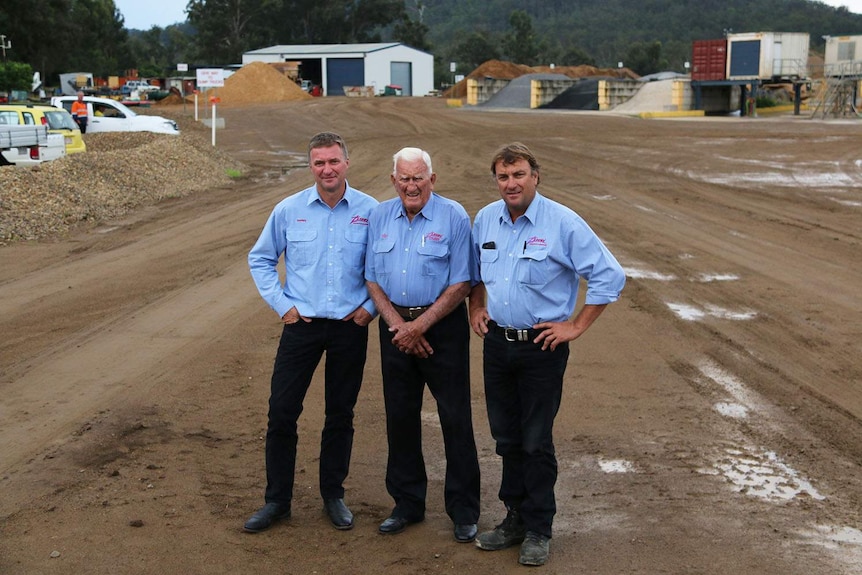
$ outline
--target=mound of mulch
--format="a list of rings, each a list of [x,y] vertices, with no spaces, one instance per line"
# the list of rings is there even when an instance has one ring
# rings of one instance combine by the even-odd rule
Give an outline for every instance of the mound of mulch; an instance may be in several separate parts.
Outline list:
[[[496,60],[489,60],[478,67],[462,80],[443,93],[444,96],[450,98],[466,98],[466,85],[468,79],[490,78],[501,79],[514,79],[527,74],[561,74],[575,79],[589,77],[608,77],[636,79],[640,77],[628,68],[599,68],[587,65],[571,66],[559,66],[552,68],[548,66],[536,66],[532,67],[514,63]]]
[[[270,64],[261,62],[253,62],[245,65],[225,80],[225,87],[208,89],[203,95],[204,101],[209,101],[210,96],[217,96],[220,100],[220,105],[242,105],[258,103],[271,103],[306,100],[313,97],[304,91],[293,81]]]

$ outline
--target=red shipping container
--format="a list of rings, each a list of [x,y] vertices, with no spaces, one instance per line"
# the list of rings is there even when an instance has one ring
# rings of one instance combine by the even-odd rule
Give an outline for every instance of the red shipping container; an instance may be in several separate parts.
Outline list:
[[[698,40],[693,42],[692,49],[692,67],[691,80],[696,81],[724,80],[726,76],[727,39],[720,39],[718,40]]]

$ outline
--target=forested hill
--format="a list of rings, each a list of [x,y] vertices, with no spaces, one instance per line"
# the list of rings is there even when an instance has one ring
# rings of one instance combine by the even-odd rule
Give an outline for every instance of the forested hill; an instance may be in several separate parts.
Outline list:
[[[662,55],[670,69],[682,69],[682,63],[690,58],[692,40],[722,38],[727,31],[736,33],[771,31],[809,33],[815,50],[824,44],[823,35],[862,34],[862,15],[850,13],[846,8],[834,8],[817,1],[801,0],[420,0],[406,0],[408,6],[423,4],[422,21],[429,27],[428,38],[436,54],[446,53],[447,48],[457,53],[471,38],[474,45],[481,45],[484,39],[497,46],[512,30],[510,19],[513,12],[523,11],[530,17],[537,44],[561,64],[580,63],[564,60],[591,58],[596,65],[612,67],[625,58],[633,44],[649,46],[657,42],[661,44]]]

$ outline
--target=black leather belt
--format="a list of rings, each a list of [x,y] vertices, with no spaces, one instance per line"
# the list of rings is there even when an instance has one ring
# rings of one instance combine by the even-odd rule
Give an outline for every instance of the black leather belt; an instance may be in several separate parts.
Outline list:
[[[420,316],[431,307],[430,305],[426,306],[406,307],[396,305],[392,304],[395,310],[402,318],[410,320],[414,320]]]
[[[521,329],[499,326],[495,321],[489,321],[488,326],[489,330],[502,335],[507,342],[527,342],[532,343],[535,338],[540,334],[542,330],[532,329],[534,328]]]

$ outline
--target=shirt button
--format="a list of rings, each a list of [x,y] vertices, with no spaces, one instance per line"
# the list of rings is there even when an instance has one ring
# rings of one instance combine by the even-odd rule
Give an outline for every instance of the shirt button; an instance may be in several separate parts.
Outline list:
[[[406,274],[406,270],[402,270],[402,274]]]

